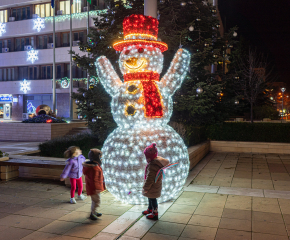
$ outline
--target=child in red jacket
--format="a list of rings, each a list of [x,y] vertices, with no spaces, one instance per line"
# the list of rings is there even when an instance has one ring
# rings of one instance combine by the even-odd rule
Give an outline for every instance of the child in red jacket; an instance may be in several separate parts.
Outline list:
[[[96,210],[100,205],[100,192],[104,191],[106,189],[105,186],[104,180],[103,171],[101,167],[101,160],[102,152],[98,149],[91,149],[88,155],[90,161],[83,163],[83,172],[85,176],[86,186],[87,195],[91,197],[92,201],[91,208],[90,220],[96,220],[103,214],[96,212]]]

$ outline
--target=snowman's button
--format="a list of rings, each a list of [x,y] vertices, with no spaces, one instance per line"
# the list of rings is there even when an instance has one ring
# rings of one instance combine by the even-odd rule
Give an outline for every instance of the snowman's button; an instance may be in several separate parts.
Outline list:
[[[138,89],[139,88],[135,85],[134,84],[130,85],[127,89],[127,91],[131,94],[136,94]]]
[[[136,113],[136,109],[135,109],[134,105],[127,105],[126,109],[125,110],[127,114],[132,116]]]

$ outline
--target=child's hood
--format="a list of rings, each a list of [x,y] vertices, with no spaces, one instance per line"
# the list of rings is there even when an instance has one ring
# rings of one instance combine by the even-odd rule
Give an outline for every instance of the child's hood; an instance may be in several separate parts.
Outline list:
[[[168,165],[169,164],[169,160],[166,159],[159,156],[157,156],[152,163],[156,164],[157,165],[161,168],[162,168]]]
[[[77,156],[79,157],[73,157],[66,160],[67,164],[68,163],[74,160],[80,160],[85,161],[85,157],[82,155]]]
[[[83,163],[83,166],[86,167],[95,167],[99,165],[97,162],[89,161],[87,161]]]

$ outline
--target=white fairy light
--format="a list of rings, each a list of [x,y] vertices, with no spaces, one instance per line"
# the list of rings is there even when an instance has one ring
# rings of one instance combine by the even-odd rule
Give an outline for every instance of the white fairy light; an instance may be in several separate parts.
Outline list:
[[[34,20],[34,24],[33,28],[34,30],[36,29],[39,33],[44,27],[45,29],[44,21],[45,23],[45,19],[39,17],[35,19]]]
[[[27,52],[28,56],[27,61],[31,61],[32,65],[37,59],[38,61],[38,52],[39,51],[32,49],[31,50]]]
[[[5,23],[1,23],[0,21],[0,36],[4,35],[2,34],[6,32],[6,24]]]
[[[20,84],[21,85],[20,90],[21,91],[25,94],[32,89],[30,87],[31,82],[26,80],[25,78]]]
[[[121,81],[110,62],[106,57],[102,56],[97,59],[95,64],[99,78],[105,89],[112,97],[111,109],[114,119],[118,126],[108,137],[104,143],[102,150],[103,166],[107,189],[118,199],[124,202],[128,202],[132,204],[139,204],[144,203],[148,200],[142,195],[142,188],[144,180],[145,167],[147,163],[143,151],[151,142],[156,142],[160,157],[161,156],[168,159],[171,163],[178,162],[179,164],[163,181],[163,187],[161,196],[157,201],[162,202],[172,199],[181,189],[186,180],[189,169],[189,160],[187,148],[182,139],[168,123],[172,114],[173,108],[172,96],[180,86],[186,75],[190,60],[190,55],[188,51],[180,48],[175,55],[167,72],[160,81],[155,82],[159,89],[162,98],[163,112],[163,116],[159,118],[151,118],[145,116],[145,107],[143,97],[143,88],[140,80],[135,80],[124,82]],[[119,64],[122,74],[134,72],[136,70],[128,69],[125,64],[126,60],[132,58],[136,58],[135,64],[140,72],[149,70],[161,74],[163,66],[163,55],[159,49],[151,46],[144,46],[142,45],[134,46],[133,45],[126,48],[120,53]],[[129,105],[134,106],[135,113],[131,115],[126,114],[126,110]],[[131,94],[128,89],[131,85],[138,89]],[[137,49],[141,47],[144,48],[144,53],[139,53]],[[158,64],[151,64],[158,58]],[[117,172],[112,172],[113,168]],[[123,183],[121,187],[118,183]],[[125,54],[128,49],[130,52]],[[124,154],[128,151],[128,155]]]

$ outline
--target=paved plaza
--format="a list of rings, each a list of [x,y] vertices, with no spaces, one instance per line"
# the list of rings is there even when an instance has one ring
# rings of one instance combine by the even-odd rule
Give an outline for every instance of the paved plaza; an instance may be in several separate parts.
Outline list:
[[[188,240],[192,239],[217,240],[289,240],[290,232],[290,155],[268,154],[221,153],[210,152],[190,173],[183,192],[172,201],[159,205],[160,220],[155,222],[148,220],[140,214],[147,206],[121,204],[108,192],[102,193],[102,203],[99,211],[104,214],[99,220],[95,221],[88,219],[90,210],[90,199],[74,204],[69,204],[69,188],[56,181],[19,179],[7,182],[0,182],[0,239],[7,240],[48,239],[79,240],[83,239],[104,240],[118,239],[123,240]]]

